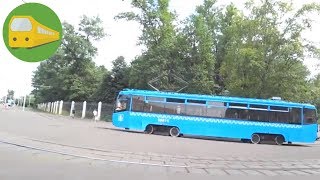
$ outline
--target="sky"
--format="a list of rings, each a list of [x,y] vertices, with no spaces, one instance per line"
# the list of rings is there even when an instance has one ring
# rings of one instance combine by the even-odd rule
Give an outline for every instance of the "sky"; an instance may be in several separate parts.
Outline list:
[[[51,8],[58,16],[62,22],[65,21],[76,26],[79,22],[81,15],[94,16],[99,15],[102,20],[106,33],[110,35],[95,44],[98,48],[98,55],[94,60],[97,65],[104,65],[106,68],[111,69],[111,61],[115,59],[119,56],[124,56],[127,61],[129,62],[141,53],[142,48],[136,45],[139,36],[141,32],[140,26],[136,22],[116,21],[113,19],[118,13],[132,10],[129,0],[89,0],[91,1],[83,0],[24,0],[26,2],[34,2],[41,3]],[[40,63],[32,63],[24,62],[14,57],[7,49],[3,41],[2,34],[2,26],[8,14],[16,7],[22,4],[22,0],[0,0],[0,35],[0,97],[6,95],[7,90],[11,89],[15,91],[16,97],[22,96],[31,92],[32,88],[31,83],[32,74]],[[203,0],[171,0],[170,5],[170,9],[175,10],[179,16],[180,19],[183,19],[194,12],[196,6],[201,4]],[[320,37],[317,32],[320,32],[320,25],[316,24],[315,28],[310,32],[306,32],[306,37],[310,38],[315,41],[320,43]],[[314,59],[308,59],[305,63],[312,73],[312,75],[320,73],[320,69],[316,67],[318,60]],[[315,1],[317,0],[294,0],[295,3],[299,5],[303,2],[305,3]],[[228,3],[233,0],[224,0],[223,3]],[[238,1],[234,3],[240,3]]]

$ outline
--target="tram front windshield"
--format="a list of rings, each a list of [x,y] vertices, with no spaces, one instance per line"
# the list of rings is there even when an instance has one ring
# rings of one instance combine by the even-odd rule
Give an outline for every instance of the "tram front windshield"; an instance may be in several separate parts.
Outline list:
[[[119,95],[118,99],[117,99],[115,108],[115,112],[125,111],[129,110],[130,102],[130,97],[126,95]]]

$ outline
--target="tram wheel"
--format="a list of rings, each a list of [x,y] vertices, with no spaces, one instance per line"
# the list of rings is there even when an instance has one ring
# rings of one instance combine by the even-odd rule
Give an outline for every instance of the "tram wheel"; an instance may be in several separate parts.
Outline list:
[[[251,142],[254,144],[259,144],[261,142],[261,138],[259,134],[252,134],[251,138]]]
[[[170,136],[174,137],[178,137],[180,135],[180,131],[179,128],[175,127],[171,127],[169,131]]]
[[[276,135],[274,139],[275,143],[278,145],[282,145],[284,141],[284,137],[281,135]]]
[[[154,126],[149,124],[149,125],[146,126],[145,133],[149,134],[153,134],[154,132]]]

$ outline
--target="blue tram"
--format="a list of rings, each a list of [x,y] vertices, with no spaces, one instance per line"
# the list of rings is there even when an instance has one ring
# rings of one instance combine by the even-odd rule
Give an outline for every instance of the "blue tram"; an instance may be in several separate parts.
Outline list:
[[[272,140],[277,144],[297,142],[306,143],[312,143],[316,141],[318,129],[316,107],[312,105],[269,99],[260,99],[232,97],[191,94],[143,90],[125,89],[118,94],[112,118],[113,125],[120,128],[142,131],[146,133],[151,134],[157,131],[165,131],[171,136],[176,137],[186,135],[205,136],[240,139],[245,142],[260,143],[264,140]]]

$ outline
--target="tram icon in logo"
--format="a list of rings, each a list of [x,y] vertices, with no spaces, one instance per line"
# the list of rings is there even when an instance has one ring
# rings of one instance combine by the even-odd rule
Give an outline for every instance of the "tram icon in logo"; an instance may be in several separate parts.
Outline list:
[[[38,62],[48,60],[55,55],[61,44],[63,37],[62,35],[63,33],[62,25],[60,20],[56,13],[51,9],[43,4],[37,3],[25,3],[13,9],[7,16],[4,22],[3,27],[3,40],[9,52],[18,59],[27,62]]]
[[[13,16],[10,21],[9,24],[8,37],[9,35],[9,46],[12,48],[32,48],[43,45],[53,42],[58,41],[60,38],[60,34],[59,32],[48,27],[42,24],[37,21],[31,16]]]

